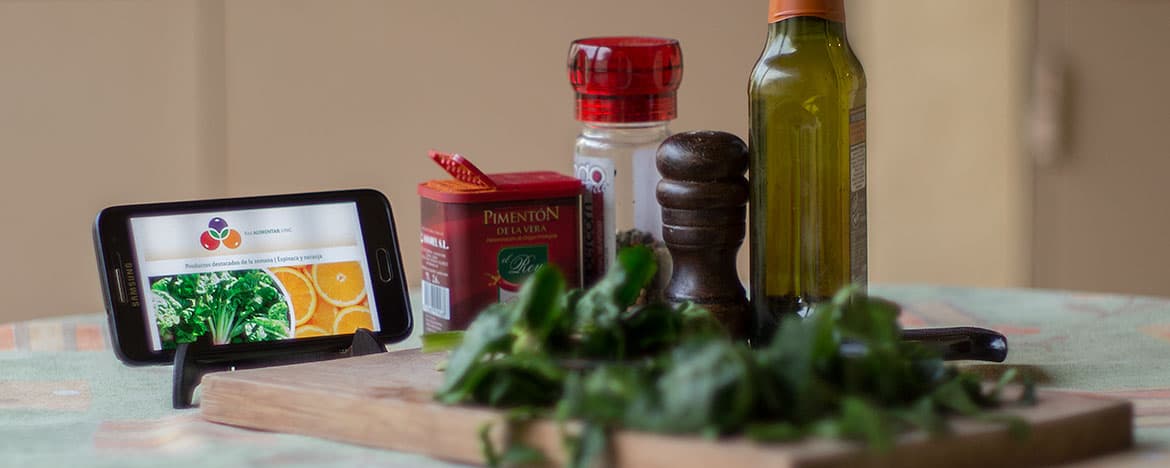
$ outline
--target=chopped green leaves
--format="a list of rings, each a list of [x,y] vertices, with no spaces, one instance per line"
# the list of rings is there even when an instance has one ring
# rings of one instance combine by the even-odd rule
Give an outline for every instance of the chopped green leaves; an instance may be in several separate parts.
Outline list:
[[[566,291],[563,277],[552,267],[540,268],[525,284],[516,301],[489,307],[463,332],[424,335],[424,350],[454,349],[447,366],[445,380],[436,397],[443,402],[487,405],[525,414],[581,421],[579,433],[564,436],[570,466],[589,466],[607,453],[609,433],[618,428],[658,432],[700,434],[713,437],[739,433],[760,441],[789,441],[812,435],[861,439],[877,450],[889,449],[901,430],[916,428],[935,434],[946,431],[946,414],[960,414],[1004,422],[1021,434],[1020,420],[985,414],[985,410],[998,404],[1002,387],[1014,378],[1011,372],[985,392],[977,378],[945,366],[940,357],[918,344],[901,341],[895,303],[865,295],[861,288],[847,287],[805,319],[790,317],[782,321],[769,345],[755,350],[732,340],[710,313],[695,305],[634,304],[656,269],[652,251],[643,247],[620,251],[616,264],[599,283],[587,291]],[[532,458],[532,448],[516,446],[502,452],[485,445],[485,458],[491,466]]]
[[[441,401],[452,403],[466,401],[474,392],[474,385],[479,380],[472,380],[470,376],[473,367],[483,362],[491,362],[483,358],[495,353],[501,353],[509,349],[514,336],[510,334],[511,322],[508,307],[503,304],[497,304],[483,311],[464,333],[461,345],[453,351],[446,368],[444,385],[440,388],[439,397]]]
[[[441,332],[433,332],[422,335],[422,352],[427,353],[453,350],[463,343],[464,332],[460,331],[445,331]]]

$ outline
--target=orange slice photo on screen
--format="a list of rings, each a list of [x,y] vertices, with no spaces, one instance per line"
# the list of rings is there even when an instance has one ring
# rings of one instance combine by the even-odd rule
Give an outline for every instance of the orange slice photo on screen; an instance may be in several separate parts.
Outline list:
[[[338,308],[324,301],[324,299],[319,299],[318,306],[313,316],[305,325],[318,327],[331,331],[335,320]]]
[[[329,331],[321,327],[312,325],[304,325],[306,326],[297,327],[294,336],[297,338],[332,335]]]
[[[309,321],[317,308],[318,300],[316,292],[310,279],[298,269],[289,267],[271,268],[271,272],[283,286],[289,295],[292,304],[296,327],[302,325]]]
[[[372,318],[370,310],[366,307],[362,306],[352,306],[339,311],[335,320],[333,329],[335,334],[344,334],[353,333],[360,328],[373,329]]]
[[[342,262],[335,263],[312,265],[312,281],[323,300],[338,307],[347,307],[360,303],[365,297],[366,293],[362,269],[358,262]]]

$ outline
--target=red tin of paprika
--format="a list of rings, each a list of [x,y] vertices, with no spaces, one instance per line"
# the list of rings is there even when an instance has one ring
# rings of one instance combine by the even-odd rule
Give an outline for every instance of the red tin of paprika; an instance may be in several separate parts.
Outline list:
[[[420,183],[417,190],[421,198],[421,221],[422,304],[425,332],[465,329],[479,311],[493,303],[509,300],[517,294],[524,279],[543,264],[553,264],[564,273],[569,287],[579,287],[581,279],[581,223],[580,212],[582,185],[577,178],[549,171],[506,173],[486,175],[463,157],[432,151],[429,156],[455,178]]]

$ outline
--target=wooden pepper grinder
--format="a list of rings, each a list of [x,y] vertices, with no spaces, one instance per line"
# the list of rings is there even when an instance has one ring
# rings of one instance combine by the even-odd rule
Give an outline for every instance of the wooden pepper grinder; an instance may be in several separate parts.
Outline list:
[[[712,131],[696,131],[673,135],[663,142],[657,152],[657,168],[663,178],[657,185],[657,198],[662,208],[663,239],[672,256],[673,272],[664,294],[666,301],[676,303],[688,300],[707,309],[724,324],[734,337],[746,338],[750,310],[745,291],[737,273],[736,255],[745,237],[749,185],[744,175],[749,163],[747,147],[741,139],[731,133]]]

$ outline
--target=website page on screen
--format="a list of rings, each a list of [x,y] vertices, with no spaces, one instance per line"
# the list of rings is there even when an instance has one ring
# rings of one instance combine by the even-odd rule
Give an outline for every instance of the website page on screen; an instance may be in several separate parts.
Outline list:
[[[313,205],[139,217],[129,219],[138,270],[148,281],[142,285],[153,350],[173,349],[178,343],[193,342],[205,335],[216,345],[353,333],[357,328],[380,329],[373,298],[356,203],[332,203]]]

